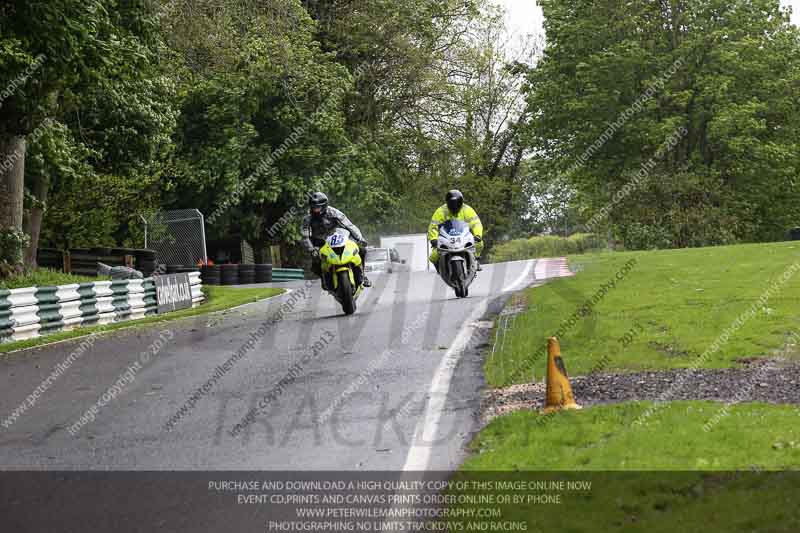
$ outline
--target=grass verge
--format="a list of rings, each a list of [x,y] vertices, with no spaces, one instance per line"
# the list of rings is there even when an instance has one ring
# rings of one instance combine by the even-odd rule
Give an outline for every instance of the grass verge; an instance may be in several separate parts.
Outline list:
[[[91,326],[68,331],[64,331],[45,336],[32,339],[0,344],[0,353],[6,353],[88,335],[97,332],[108,332],[117,330],[142,326],[215,312],[265,299],[283,293],[285,289],[271,288],[237,288],[217,286],[204,286],[203,290],[206,295],[207,299],[201,306],[195,308],[182,310],[166,314],[149,316],[142,319],[95,326]]]
[[[463,466],[464,470],[506,471],[511,470],[550,471],[554,470],[633,471],[650,470],[675,471],[698,470],[735,470],[739,469],[780,470],[800,467],[800,411],[794,406],[753,403],[730,405],[728,415],[723,417],[707,431],[703,430],[704,425],[718,415],[725,404],[700,401],[682,401],[665,404],[641,426],[631,426],[653,403],[637,402],[597,406],[578,411],[566,411],[549,416],[530,411],[520,411],[494,420],[476,437],[471,446],[475,453]]]
[[[800,476],[800,433],[797,407],[756,404],[731,405],[729,415],[707,432],[701,429],[723,406],[710,402],[673,402],[639,428],[630,426],[652,403],[637,402],[595,407],[548,416],[532,412],[519,412],[495,420],[471,443],[476,453],[464,464],[453,481],[488,481],[496,486],[502,481],[562,483],[544,488],[487,491],[524,500],[500,501],[491,506],[503,516],[491,519],[494,524],[524,524],[527,531],[558,531],[655,532],[690,531],[761,532],[796,531],[800,520],[797,487]],[[472,524],[472,530],[501,530],[484,519]],[[454,494],[487,494],[486,490],[459,490]],[[487,506],[467,502],[457,506],[462,510]],[[466,521],[450,530],[470,530],[470,524]]]
[[[800,508],[797,504],[796,489],[798,473],[713,473],[676,472],[668,473],[639,472],[635,473],[614,473],[545,475],[528,473],[509,476],[458,476],[468,481],[488,481],[495,484],[498,478],[527,482],[533,479],[583,486],[590,485],[590,489],[537,492],[520,495],[519,491],[495,491],[495,496],[534,498],[534,504],[459,505],[459,512],[486,509],[499,512],[502,518],[452,521],[448,531],[560,531],[573,533],[596,532],[653,533],[695,532],[754,533],[796,532],[800,517]],[[559,496],[559,503],[538,503],[541,498]],[[471,495],[466,491],[457,491],[455,495]]]
[[[5,279],[0,280],[0,289],[8,289],[23,288],[39,286],[53,286],[80,283],[97,281],[102,278],[95,278],[70,274],[45,268],[40,268],[35,270],[27,271],[20,275]]]
[[[764,244],[648,252],[603,253],[570,257],[570,266],[579,273],[576,277],[560,279],[522,293],[527,308],[509,323],[498,322],[495,353],[486,360],[485,369],[488,384],[497,387],[532,381],[532,372],[540,379],[544,371],[546,338],[558,334],[568,371],[572,374],[585,374],[594,371],[633,371],[687,367],[720,368],[734,366],[740,358],[770,356],[779,351],[786,357],[798,357],[798,348],[790,337],[797,332],[800,321],[800,269],[793,274],[788,270],[800,260],[800,243],[774,243]],[[792,274],[783,283],[779,280],[784,273]],[[633,265],[620,278],[626,264]]]

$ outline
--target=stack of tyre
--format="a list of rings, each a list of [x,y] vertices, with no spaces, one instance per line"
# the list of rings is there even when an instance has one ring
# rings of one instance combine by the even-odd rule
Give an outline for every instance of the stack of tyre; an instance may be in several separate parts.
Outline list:
[[[251,264],[240,264],[238,269],[239,279],[239,284],[245,285],[246,284],[251,284],[255,283],[256,279],[255,272],[255,265]]]
[[[205,265],[201,267],[201,280],[204,285],[221,285],[221,271],[219,265]]]
[[[239,265],[235,264],[220,264],[221,276],[221,285],[239,285]]]
[[[136,269],[140,271],[145,277],[149,277],[157,270],[156,253],[154,250],[148,250],[144,249],[142,250],[133,250],[136,262]]]
[[[39,267],[52,269],[58,271],[62,270],[64,265],[63,253],[61,250],[50,248],[39,248],[37,254],[37,264]]]
[[[206,265],[200,268],[201,278],[206,285],[242,285],[260,283],[268,283],[273,281],[272,270],[272,264],[222,264],[220,265]],[[167,273],[186,271],[186,269],[175,266],[167,266]]]
[[[272,273],[272,264],[254,264],[255,274],[255,283],[268,283],[273,281]]]
[[[69,250],[70,258],[70,270],[74,274],[92,277],[97,276],[98,268],[98,263],[102,263],[112,267],[125,265],[125,253],[117,249],[113,249],[106,247],[96,247],[92,248],[75,248]]]
[[[75,248],[69,250],[70,256],[70,263],[71,273],[84,276],[92,277],[97,276],[98,260],[98,254],[93,252],[87,248]]]

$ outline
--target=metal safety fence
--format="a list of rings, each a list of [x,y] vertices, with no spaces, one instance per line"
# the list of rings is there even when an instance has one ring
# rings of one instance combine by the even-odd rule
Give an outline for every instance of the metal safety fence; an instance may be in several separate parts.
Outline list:
[[[203,214],[197,209],[158,211],[148,215],[139,215],[144,224],[144,247],[155,251],[157,264],[174,265],[194,266],[207,263],[206,239]]]

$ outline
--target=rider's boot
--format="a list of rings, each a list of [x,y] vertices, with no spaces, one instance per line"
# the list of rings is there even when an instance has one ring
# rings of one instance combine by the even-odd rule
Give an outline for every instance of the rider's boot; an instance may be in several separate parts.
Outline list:
[[[321,276],[323,290],[328,291],[333,290],[333,275],[334,275],[332,271],[328,271]]]
[[[359,267],[354,270],[354,275],[355,283],[364,287],[371,287],[372,285],[371,281],[368,278],[365,271],[364,271],[363,267]]]

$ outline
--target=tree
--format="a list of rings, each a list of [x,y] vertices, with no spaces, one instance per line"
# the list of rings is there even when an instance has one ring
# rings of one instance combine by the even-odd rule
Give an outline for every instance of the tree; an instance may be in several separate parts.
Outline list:
[[[1,203],[0,228],[18,232],[22,226],[24,185],[26,181],[33,193],[25,226],[33,238],[26,258],[34,263],[40,224],[48,217],[43,211],[49,190],[66,170],[80,164],[64,147],[75,147],[88,158],[92,170],[118,172],[137,180],[130,171],[137,161],[151,162],[153,158],[144,145],[161,143],[165,136],[147,129],[149,117],[137,122],[137,113],[149,106],[157,106],[162,93],[152,87],[151,69],[158,37],[151,7],[145,2],[119,2],[115,0],[56,0],[48,2],[12,1],[1,6],[2,22],[0,40],[0,77],[7,87],[0,113],[0,149],[9,169],[3,176],[3,182],[10,195]],[[156,129],[169,129],[169,117],[161,108]],[[25,169],[29,144],[35,151],[36,162]],[[60,130],[56,133],[46,131],[53,127]],[[75,131],[81,139],[79,143],[74,138]]]
[[[62,0],[53,2],[27,2],[22,0],[7,2],[1,7],[2,33],[0,37],[0,81],[5,88],[3,105],[0,109],[0,156],[4,160],[2,182],[5,194],[0,211],[0,231],[21,233],[23,217],[24,179],[25,159],[27,146],[26,137],[56,110],[66,91],[79,83],[79,72],[93,67],[92,59],[97,59],[96,46],[100,44],[92,29],[107,24],[107,15],[101,1]],[[19,249],[13,253],[17,267],[21,265],[22,255]],[[18,241],[17,246],[22,246],[24,242]],[[67,41],[71,46],[62,46]]]
[[[529,147],[521,141],[530,117],[519,96],[526,68],[510,59],[500,39],[503,27],[496,11],[480,9],[478,0],[336,0],[258,0],[132,0],[55,1],[46,3],[17,1],[3,5],[0,62],[8,79],[22,79],[3,101],[0,139],[9,155],[22,146],[26,151],[2,183],[12,201],[3,202],[8,238],[18,252],[25,239],[20,224],[31,238],[27,261],[33,263],[38,242],[63,247],[131,242],[137,235],[133,215],[158,208],[197,207],[207,215],[209,237],[240,235],[256,245],[297,242],[299,221],[308,191],[321,187],[371,235],[399,230],[422,231],[446,189],[460,186],[491,227],[489,240],[515,231],[514,218],[526,209],[517,192],[525,185],[521,171]]]
[[[537,41],[529,40],[520,48],[511,46],[504,30],[501,12],[490,10],[483,13],[469,24],[460,46],[449,51],[445,59],[448,76],[440,81],[438,90],[421,100],[418,106],[420,110],[416,126],[417,171],[413,177],[415,185],[409,189],[414,196],[406,203],[425,210],[424,214],[411,217],[426,223],[433,209],[443,203],[444,191],[454,187],[462,189],[469,203],[478,211],[487,229],[487,243],[490,247],[496,239],[508,238],[520,227],[513,223],[528,209],[521,195],[524,180],[521,171],[528,150],[521,137],[529,116],[521,91],[529,63],[537,51]]]
[[[181,96],[176,152],[169,179],[177,185],[170,204],[177,207],[198,207],[208,215],[211,237],[238,233],[261,249],[269,240],[294,239],[300,236],[295,224],[280,224],[275,231],[269,231],[296,206],[303,205],[308,191],[321,186],[335,192],[346,189],[346,183],[364,174],[365,159],[346,133],[343,100],[352,88],[352,78],[314,39],[314,23],[298,1],[277,1],[250,4],[231,1],[190,3],[169,1],[164,7],[169,15],[162,18],[168,25],[164,30],[177,53],[176,68]],[[227,37],[222,41],[213,37],[222,34]],[[211,33],[203,28],[217,28]]]
[[[566,180],[575,190],[588,218],[607,211],[599,229],[608,228],[632,246],[697,246],[745,240],[780,239],[800,215],[800,193],[795,183],[800,165],[797,136],[800,113],[800,36],[776,0],[678,0],[629,4],[597,3],[580,0],[562,2],[542,1],[548,42],[542,62],[530,74],[529,104],[536,117],[529,132],[538,167],[555,180]],[[665,151],[659,148],[683,127],[686,133]],[[634,179],[644,167],[644,179]]]
[[[489,241],[510,232],[514,217],[522,208],[515,193],[520,188],[519,171],[526,150],[518,141],[526,116],[519,90],[525,79],[523,66],[514,60],[529,61],[534,43],[512,56],[504,32],[501,13],[493,9],[480,9],[479,2],[415,0],[407,2],[380,1],[374,2],[309,0],[304,3],[318,23],[318,33],[325,49],[337,52],[337,58],[355,77],[357,93],[348,98],[348,132],[365,146],[380,175],[360,186],[367,194],[352,191],[345,205],[355,210],[368,210],[374,227],[383,233],[424,231],[432,211],[442,203],[445,190],[459,186],[487,221]]]

